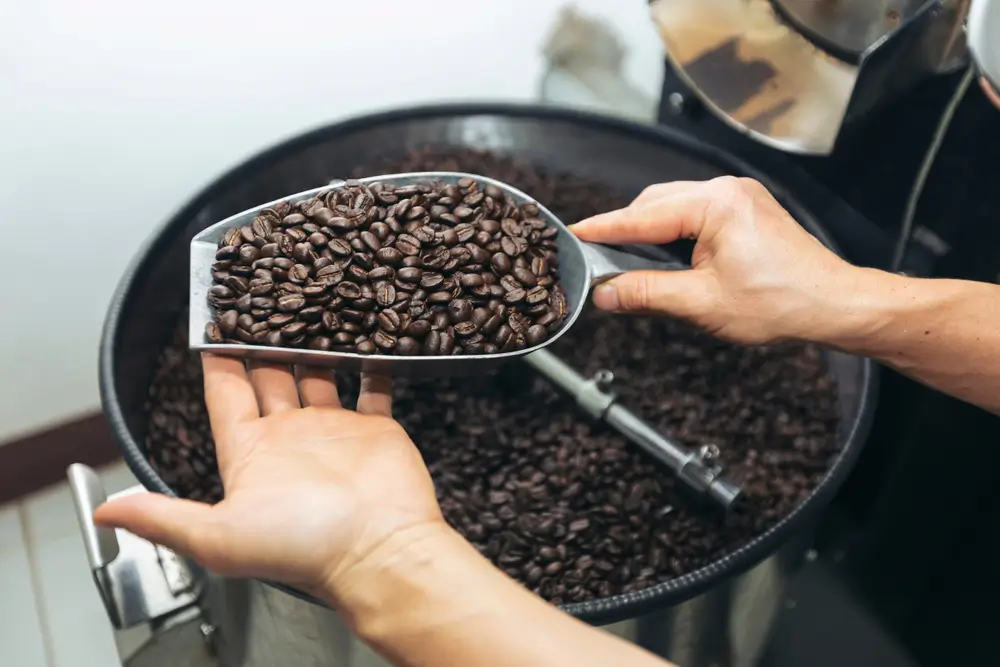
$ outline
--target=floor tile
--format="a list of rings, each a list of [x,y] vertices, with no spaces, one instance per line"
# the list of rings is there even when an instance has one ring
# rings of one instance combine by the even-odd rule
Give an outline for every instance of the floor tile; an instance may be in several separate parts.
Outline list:
[[[3,652],[2,663],[20,667],[47,667],[44,636],[33,590],[31,567],[24,539],[17,504],[0,506],[0,592],[0,646]]]
[[[37,600],[49,642],[51,661],[50,667],[103,667],[120,664],[114,643],[111,625],[91,577],[68,485],[64,483],[27,497],[22,503],[28,551],[33,563],[38,583]]]

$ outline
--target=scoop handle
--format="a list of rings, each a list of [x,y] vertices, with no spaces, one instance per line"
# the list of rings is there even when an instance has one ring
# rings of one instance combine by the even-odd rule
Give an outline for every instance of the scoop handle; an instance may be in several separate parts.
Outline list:
[[[626,272],[641,270],[675,271],[691,268],[686,264],[676,260],[653,258],[631,253],[604,245],[591,243],[582,243],[584,256],[591,270],[591,287],[598,285]]]

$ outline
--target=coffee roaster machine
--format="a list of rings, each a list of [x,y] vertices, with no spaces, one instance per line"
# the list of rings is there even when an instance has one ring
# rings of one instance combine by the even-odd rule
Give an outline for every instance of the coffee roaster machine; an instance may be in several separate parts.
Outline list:
[[[102,345],[102,392],[109,418],[132,470],[149,490],[167,490],[142,456],[142,400],[154,360],[183,305],[184,289],[170,290],[193,232],[264,199],[303,189],[350,169],[350,161],[387,142],[455,142],[507,152],[563,170],[581,169],[581,136],[611,158],[594,176],[630,188],[641,182],[739,173],[766,181],[795,215],[853,262],[923,275],[945,275],[995,281],[1000,273],[1000,230],[990,222],[999,205],[991,154],[1000,143],[1000,116],[974,82],[989,88],[996,80],[991,53],[976,48],[970,18],[992,3],[751,0],[656,0],[650,7],[668,56],[656,129],[567,112],[484,105],[410,110],[359,119],[294,139],[240,166],[204,190],[158,232],[127,274],[111,308]],[[622,634],[687,667],[777,665],[766,638],[775,617],[780,631],[793,577],[803,560],[830,561],[839,586],[854,590],[869,612],[921,664],[990,665],[985,628],[998,625],[985,582],[995,578],[998,506],[990,490],[998,485],[1000,421],[887,372],[867,448],[860,452],[873,407],[871,364],[846,364],[838,370],[845,392],[845,453],[819,491],[776,531],[728,561],[720,576],[664,593],[649,604],[601,604],[573,612]],[[70,473],[95,582],[116,632],[123,665],[363,665],[368,660],[331,611],[288,591],[262,582],[219,580],[179,557],[125,533],[98,530],[87,518],[104,493],[88,469],[76,468]],[[961,461],[961,475],[941,475],[943,450],[950,461]]]

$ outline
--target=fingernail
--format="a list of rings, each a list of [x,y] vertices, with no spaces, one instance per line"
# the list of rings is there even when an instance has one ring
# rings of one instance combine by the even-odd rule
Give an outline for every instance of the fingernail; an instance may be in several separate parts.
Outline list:
[[[594,291],[593,296],[593,300],[595,304],[599,309],[609,311],[615,311],[619,310],[620,306],[618,291],[614,284],[606,283],[597,287]]]

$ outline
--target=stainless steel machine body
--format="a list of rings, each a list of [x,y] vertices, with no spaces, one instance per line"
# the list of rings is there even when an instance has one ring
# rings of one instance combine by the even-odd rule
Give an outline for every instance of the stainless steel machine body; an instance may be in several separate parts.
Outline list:
[[[832,152],[842,131],[851,123],[926,78],[960,69],[970,62],[964,27],[970,0],[655,0],[650,7],[670,61],[680,76],[711,111],[734,128],[767,145],[794,153],[825,155]]]
[[[333,610],[256,580],[220,578],[167,550],[121,530],[97,528],[92,519],[93,510],[106,498],[96,472],[78,464],[71,468],[69,477],[97,591],[107,606],[123,667],[387,667],[387,663],[354,638]],[[603,627],[683,666],[752,667],[767,641],[768,629],[780,605],[785,582],[803,553],[801,536],[748,571],[684,603]],[[113,497],[147,492],[138,485]],[[100,542],[104,548],[90,548]]]

